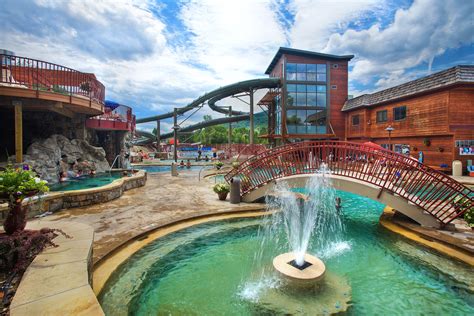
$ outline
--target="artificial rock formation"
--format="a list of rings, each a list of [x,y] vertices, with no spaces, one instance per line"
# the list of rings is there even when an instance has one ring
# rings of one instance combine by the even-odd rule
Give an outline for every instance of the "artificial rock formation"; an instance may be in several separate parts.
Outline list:
[[[27,153],[24,157],[24,162],[32,166],[35,171],[39,174],[41,178],[46,180],[50,183],[54,183],[58,181],[59,169],[59,163],[62,155],[67,155],[69,164],[80,158],[94,165],[97,172],[103,172],[108,170],[110,166],[105,157],[105,152],[103,148],[90,145],[87,141],[76,139],[71,140],[61,135],[53,135],[49,138],[37,141],[28,147]]]

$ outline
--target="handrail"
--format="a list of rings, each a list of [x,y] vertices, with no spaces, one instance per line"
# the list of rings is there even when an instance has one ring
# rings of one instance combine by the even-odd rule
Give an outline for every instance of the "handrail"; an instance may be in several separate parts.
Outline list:
[[[60,65],[30,58],[4,54],[0,54],[0,63],[1,67],[0,78],[0,85],[20,88],[24,88],[39,91],[46,91],[71,96],[76,96],[85,97],[92,101],[104,104],[105,96],[105,88],[103,84],[95,78],[95,75],[91,73],[85,73]]]
[[[251,157],[240,164],[239,168],[230,171],[224,178],[228,182],[239,173],[241,177],[241,195],[245,195],[251,191],[276,179],[294,175],[316,173],[322,163],[326,163],[334,175],[342,176],[364,181],[401,197],[416,205],[438,219],[441,223],[446,224],[463,214],[474,206],[474,195],[472,190],[450,177],[419,162],[415,159],[384,149],[378,149],[358,143],[338,141],[308,141],[288,144],[270,149],[258,155]]]

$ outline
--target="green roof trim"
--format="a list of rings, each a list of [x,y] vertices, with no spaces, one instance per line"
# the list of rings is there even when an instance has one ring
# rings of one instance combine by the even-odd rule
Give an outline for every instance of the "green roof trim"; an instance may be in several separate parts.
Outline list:
[[[265,72],[265,74],[269,75],[283,54],[302,56],[303,57],[317,58],[333,60],[346,60],[348,61],[355,57],[352,55],[335,55],[315,52],[303,50],[284,47],[280,47],[272,60],[270,64]]]

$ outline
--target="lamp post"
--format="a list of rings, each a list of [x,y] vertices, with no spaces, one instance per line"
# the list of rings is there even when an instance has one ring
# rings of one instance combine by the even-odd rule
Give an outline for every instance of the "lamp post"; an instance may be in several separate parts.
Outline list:
[[[390,124],[385,130],[388,132],[389,136],[389,149],[392,150],[391,137],[391,132],[395,130]]]

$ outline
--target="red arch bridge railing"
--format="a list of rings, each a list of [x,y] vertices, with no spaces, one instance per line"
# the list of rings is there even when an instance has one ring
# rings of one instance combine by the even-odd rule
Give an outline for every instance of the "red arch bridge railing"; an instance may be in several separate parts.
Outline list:
[[[317,173],[323,162],[329,167],[333,175],[341,176],[360,180],[397,195],[416,205],[432,215],[443,224],[447,224],[467,211],[474,207],[474,194],[472,190],[450,177],[423,164],[412,158],[384,149],[377,149],[373,147],[357,143],[338,141],[309,141],[289,144],[273,148],[252,157],[241,163],[239,167],[231,171],[224,177],[228,183],[234,176],[239,176],[241,180],[241,196],[274,180],[294,175]]]

